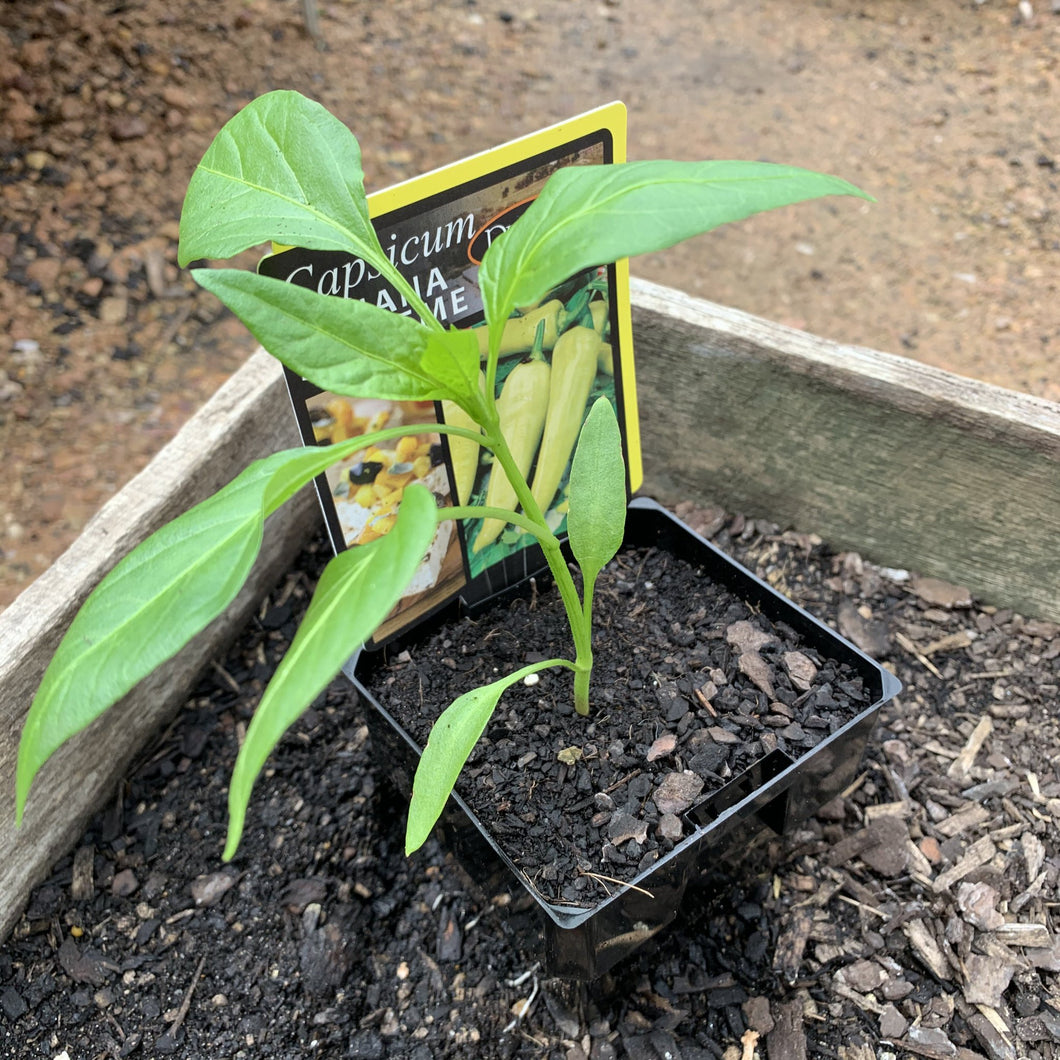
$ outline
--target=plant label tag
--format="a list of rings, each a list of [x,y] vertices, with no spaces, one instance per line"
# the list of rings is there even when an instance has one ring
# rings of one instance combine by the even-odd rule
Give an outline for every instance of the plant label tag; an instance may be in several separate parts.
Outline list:
[[[641,486],[642,472],[631,333],[628,264],[624,261],[603,263],[568,278],[533,305],[518,307],[503,328],[494,389],[507,433],[538,432],[524,456],[527,479],[552,531],[565,536],[569,468],[577,430],[594,401],[603,394],[615,405],[622,436],[629,494]],[[485,370],[487,338],[477,272],[486,250],[534,201],[550,175],[563,166],[625,162],[626,110],[616,102],[369,196],[370,213],[382,247],[433,314],[445,325],[473,329]],[[396,520],[403,490],[411,481],[427,485],[441,505],[515,506],[496,482],[486,449],[429,429],[433,422],[461,423],[462,411],[446,402],[384,401],[322,391],[285,368],[290,395],[304,443],[324,446],[388,427],[410,426],[410,434],[356,453],[332,466],[315,484],[335,551],[356,547],[385,535]],[[546,568],[534,536],[509,522],[476,517],[441,521],[434,543],[405,595],[368,645],[378,647],[458,597],[473,606]],[[364,261],[347,253],[278,247],[259,263],[259,272],[334,297],[363,300],[398,313],[413,313],[405,300]],[[518,398],[528,375],[570,371],[569,408],[544,427],[545,410]]]

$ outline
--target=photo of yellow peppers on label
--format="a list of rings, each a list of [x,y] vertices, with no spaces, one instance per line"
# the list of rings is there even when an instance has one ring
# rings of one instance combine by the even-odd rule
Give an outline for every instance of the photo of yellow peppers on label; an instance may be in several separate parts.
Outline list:
[[[590,404],[602,395],[615,402],[614,374],[610,343],[610,304],[607,271],[602,268],[572,278],[535,307],[528,307],[508,320],[501,338],[496,397],[502,424],[517,462],[553,532],[562,534],[565,526],[567,478],[575,444]],[[514,512],[517,508],[515,491],[501,471],[495,474],[482,451],[469,442],[453,449],[453,466],[462,503],[477,503]],[[522,529],[494,517],[465,522],[469,566],[472,579],[530,540]],[[480,348],[485,356],[485,329],[480,329]]]

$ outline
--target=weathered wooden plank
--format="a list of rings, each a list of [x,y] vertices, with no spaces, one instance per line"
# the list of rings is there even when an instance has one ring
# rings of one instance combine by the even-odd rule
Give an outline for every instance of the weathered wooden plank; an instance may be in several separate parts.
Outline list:
[[[13,797],[18,738],[31,698],[62,634],[90,590],[118,559],[148,534],[228,481],[252,459],[299,442],[279,368],[273,359],[260,352],[235,374],[143,472],[107,503],[68,551],[0,616],[0,848],[0,940],[12,928],[32,887],[76,840],[90,814],[111,796],[128,763],[185,699],[201,669],[246,620],[265,591],[286,568],[316,517],[316,502],[310,488],[269,520],[261,554],[244,591],[230,609],[172,660],[134,690],[118,706],[67,745],[43,769],[32,790],[23,829],[14,830]]]
[[[819,534],[835,546],[853,549],[888,566],[909,568],[964,584],[984,600],[1060,621],[1060,405],[963,378],[900,357],[837,344],[653,284],[634,281],[633,300],[646,491],[663,501],[706,500]]]

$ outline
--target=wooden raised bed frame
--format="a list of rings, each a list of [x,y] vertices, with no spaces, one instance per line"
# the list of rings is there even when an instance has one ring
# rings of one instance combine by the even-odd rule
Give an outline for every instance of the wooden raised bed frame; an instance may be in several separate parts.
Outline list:
[[[844,346],[645,282],[633,281],[633,305],[646,493],[664,502],[713,503],[821,535],[835,547],[855,550],[878,562],[962,583],[984,601],[1060,622],[1060,569],[1054,548],[1060,536],[1060,405],[964,379],[890,354]],[[260,560],[238,601],[193,643],[54,757],[37,778],[21,831],[12,823],[17,742],[28,705],[59,639],[88,592],[118,558],[160,525],[228,481],[251,460],[299,442],[278,365],[260,350],[218,392],[152,463],[103,508],[69,550],[0,616],[0,877],[0,941],[11,931],[33,887],[78,839],[89,816],[110,797],[131,760],[183,703],[198,674],[245,621],[317,523],[310,489],[270,519]]]

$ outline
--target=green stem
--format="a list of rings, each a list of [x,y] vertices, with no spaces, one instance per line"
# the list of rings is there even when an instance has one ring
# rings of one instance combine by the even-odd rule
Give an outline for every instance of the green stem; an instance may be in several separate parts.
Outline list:
[[[514,513],[506,509],[483,505],[467,505],[463,506],[454,506],[438,509],[438,520],[448,519],[493,518],[519,526],[540,540],[542,536],[541,527],[521,513]]]
[[[481,433],[473,429],[439,422],[409,424],[383,429],[363,435],[352,437],[330,446],[343,454],[335,459],[341,459],[361,448],[367,448],[380,442],[408,435],[431,433],[443,433],[466,438],[481,443],[483,439]]]
[[[507,679],[513,682],[524,680],[526,676],[551,668],[562,667],[573,670],[576,664],[565,658],[557,657],[529,664],[509,675]]]
[[[592,663],[591,649],[588,660],[584,660],[580,651],[576,661],[574,677],[574,703],[576,712],[582,716],[589,716],[589,693]]]
[[[564,559],[560,542],[548,527],[543,515],[516,463],[500,430],[494,402],[487,400],[489,425],[485,435],[470,429],[442,423],[404,425],[379,431],[340,443],[339,460],[362,448],[407,435],[437,432],[470,439],[489,448],[513,485],[523,513],[516,513],[484,506],[453,507],[439,510],[438,518],[496,517],[517,525],[533,534],[540,544],[561,596],[572,632],[576,655],[572,668],[575,672],[575,704],[580,714],[588,714],[588,682],[592,664],[590,610],[584,610],[572,576]]]
[[[571,630],[575,653],[573,668],[575,674],[575,708],[582,715],[589,714],[588,693],[592,662],[590,611],[584,611],[573,577],[565,561],[559,541],[549,528],[524,476],[520,471],[501,430],[496,408],[495,383],[502,323],[497,327],[491,326],[486,371],[485,399],[486,415],[481,422],[485,433],[483,444],[493,452],[495,463],[501,466],[514,490],[526,521],[517,525],[531,524],[560,594]],[[542,330],[540,326],[534,340],[537,356],[541,356]],[[514,522],[509,512],[500,517]]]
[[[359,451],[389,440],[409,435],[428,433],[444,433],[482,443],[482,436],[480,432],[467,428],[441,423],[404,425],[389,428],[350,438],[323,448],[331,448],[335,453],[333,463],[337,463]],[[267,492],[265,500],[267,508],[270,502],[270,496]],[[277,488],[282,490],[284,483],[282,479]]]
[[[405,434],[436,433],[448,434],[454,436],[466,438],[482,445],[482,433],[477,430],[444,423],[438,422],[431,424],[414,425],[403,428]]]
[[[575,710],[580,715],[585,716],[589,715],[589,691],[593,660],[591,641],[592,610],[596,576],[596,572],[583,569],[583,589],[582,618],[586,632],[586,643],[584,648],[579,648],[575,667],[574,686]]]
[[[588,714],[588,675],[592,668],[591,623],[586,619],[573,577],[564,559],[560,542],[549,528],[525,478],[521,473],[496,422],[494,413],[494,424],[487,430],[486,445],[493,451],[496,462],[500,464],[514,489],[523,513],[540,530],[535,533],[559,591],[571,629],[576,655],[574,664],[576,688],[583,684],[584,710],[576,697],[575,706],[581,714]],[[584,672],[586,676],[579,681],[579,675]],[[503,517],[510,520],[510,512]]]

